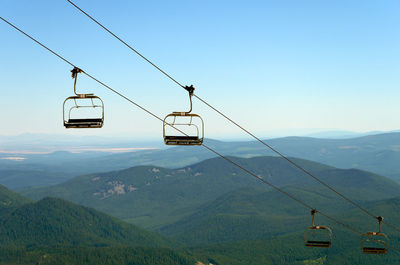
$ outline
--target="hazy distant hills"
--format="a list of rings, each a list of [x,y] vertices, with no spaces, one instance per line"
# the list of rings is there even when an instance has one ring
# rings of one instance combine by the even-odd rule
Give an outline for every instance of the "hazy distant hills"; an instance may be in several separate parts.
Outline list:
[[[329,131],[325,131],[315,132],[299,135],[302,136],[311,137],[315,138],[332,139],[344,139],[361,137],[371,135],[375,135],[379,134],[388,133],[399,132],[399,130],[389,131],[377,131],[361,132],[357,132],[341,130],[331,130]]]
[[[102,151],[107,151],[111,152],[110,148],[128,148],[149,147],[158,148],[162,147],[163,143],[162,139],[155,141],[150,141],[142,139],[139,139],[132,135],[128,137],[124,136],[104,136],[82,135],[67,132],[66,134],[43,134],[27,133],[18,135],[8,136],[0,135],[0,151],[7,153],[15,153],[15,151],[26,151],[23,153],[30,154],[41,154],[50,153],[56,151],[69,151],[74,152],[81,151],[94,151],[85,156],[96,156],[96,153],[102,153],[100,152],[94,152],[95,150]]]
[[[54,185],[66,181],[71,178],[71,176],[61,172],[55,172],[43,170],[44,169],[38,170],[21,170],[15,169],[13,170],[0,170],[0,183],[5,186],[11,189],[17,189],[21,187],[34,186],[45,186]]]
[[[387,133],[347,139],[324,139],[305,137],[289,137],[266,140],[264,141],[278,150],[288,156],[311,160],[341,168],[357,168],[366,170],[385,175],[392,176],[400,175],[400,163],[398,163],[400,156],[400,133]],[[130,153],[117,154],[95,159],[102,170],[105,165],[112,164],[116,169],[139,165],[154,165],[171,168],[181,167],[196,163],[215,156],[203,147],[177,147],[164,150],[142,151]],[[224,155],[246,157],[272,155],[277,155],[259,143],[254,141],[236,142],[224,142],[207,139],[206,144]],[[87,166],[94,162],[87,161]]]
[[[195,147],[175,147],[166,149],[141,151],[107,155],[97,152],[74,154],[67,152],[58,152],[50,154],[34,155],[21,155],[27,159],[19,161],[0,159],[0,183],[14,189],[30,186],[42,186],[56,184],[78,175],[124,169],[139,165],[154,165],[160,167],[175,168],[184,167],[214,157],[213,153],[200,146]],[[289,137],[266,140],[267,143],[286,155],[314,161],[340,168],[356,168],[369,171],[395,179],[400,180],[400,133],[391,133],[379,134],[347,139],[325,139],[305,137]],[[276,155],[257,142],[252,141],[240,142],[224,142],[207,139],[205,143],[225,155],[244,157],[249,157],[271,155]],[[0,158],[9,156],[11,154],[1,154]]]
[[[61,184],[44,188],[25,190],[23,194],[34,199],[38,199],[48,196],[64,198],[73,202],[92,207],[122,219],[149,227],[159,227],[177,221],[181,218],[194,212],[198,206],[217,198],[228,192],[247,187],[254,187],[268,190],[268,186],[229,163],[219,158],[214,158],[180,169],[169,169],[151,166],[140,166],[120,171],[80,176]],[[400,195],[400,186],[389,179],[367,172],[353,169],[349,170],[338,169],[311,161],[294,159],[298,163],[306,167],[313,173],[346,195],[358,201],[369,201],[394,197]],[[249,159],[243,158],[231,158],[277,186],[293,186],[316,193],[328,198],[334,197],[332,192],[324,188],[314,180],[278,157],[254,157]],[[278,201],[283,198],[279,197]]]

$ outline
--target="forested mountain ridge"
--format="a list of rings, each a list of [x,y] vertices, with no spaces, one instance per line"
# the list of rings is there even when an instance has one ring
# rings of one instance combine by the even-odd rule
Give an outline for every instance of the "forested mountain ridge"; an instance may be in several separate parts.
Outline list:
[[[266,190],[251,188],[247,188],[230,192],[197,208],[194,213],[181,219],[177,222],[163,227],[159,231],[163,234],[189,245],[194,245],[227,242],[238,240],[252,240],[270,238],[304,230],[311,223],[310,210],[302,205],[274,190]],[[360,229],[367,231],[377,229],[377,221],[336,195],[323,193],[320,189],[301,189],[293,187],[283,187],[284,191],[323,212],[352,224]],[[384,216],[389,223],[396,224],[400,221],[400,196],[394,198],[361,203],[364,207],[375,214]],[[341,226],[336,223],[317,214],[316,219],[317,224],[328,224],[343,230]],[[386,227],[386,232],[392,234],[400,239],[390,227]]]
[[[15,234],[14,240],[3,241],[0,251],[2,255],[0,261],[14,260],[17,255],[21,263],[3,263],[6,264],[35,264],[39,259],[42,264],[70,264],[65,262],[85,264],[85,259],[98,264],[110,258],[114,264],[148,264],[194,264],[195,260],[223,265],[284,264],[314,264],[309,262],[325,261],[329,264],[373,264],[385,260],[386,264],[395,264],[396,256],[391,252],[382,258],[368,257],[360,253],[358,236],[323,218],[317,217],[317,223],[331,226],[334,233],[334,246],[328,250],[315,250],[303,248],[302,232],[310,223],[309,211],[276,191],[257,188],[245,188],[225,194],[217,199],[197,208],[198,212],[178,223],[178,231],[173,232],[172,237],[194,247],[185,250],[185,254],[171,250],[151,248],[125,247],[133,242],[125,238],[132,234],[127,232],[118,233],[119,229],[105,225],[103,219],[97,223],[79,212],[88,209],[57,199],[47,198],[35,204],[28,203],[16,210],[15,218],[7,219],[5,228],[0,234],[4,239],[4,231],[10,234]],[[285,191],[312,203],[319,202],[318,209],[328,211],[347,223],[367,231],[376,229],[376,222],[368,219],[357,209],[349,209],[346,203],[338,204],[333,195],[329,195],[314,189],[308,190],[286,186]],[[383,200],[365,202],[369,210],[383,215],[391,222],[397,223],[400,219],[400,214],[392,215],[398,211],[400,197]],[[73,231],[79,236],[61,233],[63,240],[59,241],[50,240],[47,245],[42,245],[46,240],[46,235],[37,235],[32,231],[40,230],[36,223],[28,225],[32,230],[21,229],[21,233],[12,230],[11,225],[15,227],[33,223],[31,217],[25,209],[33,209],[35,219],[44,220],[51,234],[57,239],[60,230]],[[86,228],[88,223],[97,227],[94,231],[102,230],[107,233],[109,240],[96,236],[81,235],[81,228],[74,225],[65,225],[63,221],[70,222],[70,218],[64,219],[63,211],[71,218],[79,217],[80,225],[89,233],[93,232],[92,227]],[[385,226],[384,230],[389,236],[394,247],[400,243],[400,239]],[[76,214],[68,209],[83,208]],[[26,244],[31,248],[23,248],[16,246]],[[74,245],[88,245],[93,247],[74,247]],[[54,235],[53,224],[59,228]],[[52,207],[61,210],[54,213]],[[28,241],[32,235],[35,241]],[[21,212],[27,219],[21,218]],[[346,255],[346,263],[342,258]],[[141,244],[134,241],[133,245]],[[116,244],[125,246],[115,247]],[[125,235],[121,241],[121,234]],[[57,247],[50,246],[57,243]],[[140,261],[146,263],[133,263]],[[31,208],[36,204],[37,208]],[[98,247],[107,245],[110,247]]]
[[[88,207],[80,206],[58,198],[45,198],[37,202],[33,202],[5,188],[0,185],[0,210],[5,209],[0,216],[0,264],[16,265],[57,264],[109,264],[156,265],[160,264],[173,265],[179,264],[192,265],[196,264],[196,259],[190,254],[171,249],[180,245],[154,233],[124,222]],[[3,202],[8,202],[6,209]]]
[[[95,198],[99,205],[108,205],[116,210],[120,207],[127,211],[123,213],[147,210],[149,215],[145,221],[161,219],[158,228],[163,234],[188,246],[188,256],[173,252],[165,255],[177,255],[182,259],[208,261],[214,264],[286,264],[279,257],[294,264],[301,264],[305,261],[329,260],[329,264],[343,264],[339,253],[346,253],[353,264],[368,264],[368,260],[359,255],[359,237],[352,235],[340,227],[319,217],[317,223],[331,226],[334,230],[335,242],[341,242],[330,250],[304,252],[301,238],[303,229],[311,224],[309,212],[281,194],[268,188],[257,180],[241,172],[235,167],[218,158],[214,158],[186,167],[174,170],[152,166],[141,166],[119,171],[81,176],[60,185],[54,186],[47,190],[62,195],[67,195],[83,201]],[[92,228],[93,219],[80,212],[86,212],[87,208],[83,207],[74,214],[67,210],[68,219],[63,217],[63,212],[56,209],[75,209],[75,205],[58,199],[46,198],[36,203],[28,203],[5,215],[2,232],[11,231],[3,240],[4,252],[14,241],[16,246],[34,246],[35,251],[23,250],[22,256],[28,260],[37,258],[37,253],[43,253],[43,242],[63,245],[53,258],[72,260],[77,251],[67,246],[82,245],[92,247],[94,241],[96,246],[110,246],[108,251],[113,252],[116,241],[126,245],[138,245],[125,237],[134,238],[120,226],[107,225],[107,221],[100,221],[95,226],[101,230]],[[279,157],[254,157],[249,159],[229,157],[237,162],[253,170],[257,174],[278,185],[291,194],[335,216],[367,231],[376,229],[376,223],[370,220],[336,195],[322,187],[308,176],[299,174],[299,170],[288,165]],[[397,210],[399,188],[396,183],[384,177],[360,170],[344,170],[301,159],[293,159],[299,164],[305,167],[342,192],[350,196],[372,211],[385,216],[391,222],[397,222],[398,216],[391,214]],[[41,231],[42,224],[47,222],[51,224],[48,230],[55,235],[56,240],[48,240],[45,233],[39,235],[29,231]],[[33,211],[40,222],[30,221],[28,227],[21,216],[32,216]],[[89,249],[84,253],[80,252],[78,256],[83,258],[98,253],[98,249]],[[74,220],[70,221],[70,216],[82,216],[79,228]],[[393,245],[400,241],[396,236],[389,232]],[[158,241],[156,235],[156,240],[151,243],[161,247],[166,244]],[[273,255],[265,253],[267,246],[275,251]],[[81,227],[89,227],[83,230],[91,232],[87,234],[81,232]],[[105,239],[101,231],[109,231]],[[385,259],[393,263],[393,255]],[[153,250],[146,251],[140,255],[145,256]],[[32,193],[45,190],[32,189]],[[286,249],[293,249],[293,253],[288,253]],[[80,193],[88,196],[78,197]],[[231,250],[240,251],[233,254]],[[124,249],[116,253],[124,253]],[[277,245],[285,248],[280,250]],[[72,226],[65,225],[71,222]],[[76,238],[76,233],[81,236]]]
[[[73,265],[77,264],[82,265],[128,265],[193,265],[200,265],[194,257],[189,254],[180,251],[163,248],[140,247],[118,246],[103,247],[71,246],[57,246],[53,247],[30,248],[14,247],[0,247],[0,264],[9,265]]]
[[[114,218],[93,209],[71,203],[61,199],[53,198],[45,198],[37,202],[24,204],[15,210],[2,216],[0,222],[0,246],[42,246],[65,245],[99,246],[118,245],[145,246],[159,247],[168,245],[168,241],[154,234],[136,226],[122,222]]]
[[[256,187],[269,188],[258,180],[220,158],[213,158],[190,166],[174,170],[152,166],[139,166],[124,170],[105,173],[80,176],[59,185],[24,191],[24,195],[34,199],[38,199],[48,196],[60,197],[76,203],[92,207],[125,220],[148,227],[158,227],[177,221],[183,216],[191,214],[197,207],[226,193],[243,187]],[[300,159],[293,159],[298,163],[329,184],[338,189],[346,195],[356,200],[365,201],[388,198],[400,195],[400,186],[389,179],[364,171],[353,169],[348,170],[338,169],[314,162]],[[321,188],[320,184],[310,177],[289,164],[281,158],[271,157],[234,158],[230,158],[246,167],[275,185],[282,187],[288,185],[303,188]],[[332,191],[323,188],[320,192],[328,194]]]
[[[332,229],[333,235],[332,247],[328,249],[314,248],[308,248],[304,246],[304,231],[312,224],[309,209],[275,191],[266,191],[250,188],[234,191],[200,207],[196,213],[181,220],[175,224],[162,228],[161,232],[175,239],[183,242],[200,257],[202,256],[214,264],[235,264],[239,265],[266,264],[333,264],[338,265],[347,264],[351,265],[378,264],[397,264],[399,260],[399,253],[392,249],[385,255],[367,255],[361,252],[360,235],[347,227],[363,232],[377,231],[378,227],[376,219],[353,207],[349,207],[348,203],[341,202],[320,194],[289,187],[283,190],[308,203],[346,225],[344,226],[325,218],[321,215],[316,214],[315,225],[327,225]],[[384,216],[387,222],[396,225],[400,222],[400,197],[369,202],[364,207],[374,214]],[[383,223],[381,231],[389,237],[390,245],[397,249],[400,245],[400,237],[396,231]]]
[[[8,189],[2,185],[0,185],[0,216],[5,213],[10,212],[23,205],[32,201],[24,197],[19,194]]]

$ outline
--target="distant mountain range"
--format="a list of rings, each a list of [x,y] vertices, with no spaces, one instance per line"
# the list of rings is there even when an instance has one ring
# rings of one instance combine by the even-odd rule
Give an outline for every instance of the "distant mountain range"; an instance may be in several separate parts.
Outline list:
[[[139,165],[151,165],[170,168],[181,168],[214,157],[214,154],[201,147],[175,147],[166,149],[141,151],[107,155],[92,152],[86,153],[74,154],[67,152],[58,152],[50,154],[34,155],[24,155],[25,160],[17,161],[1,159],[11,154],[0,154],[0,183],[14,189],[30,186],[45,186],[59,183],[78,175],[124,169]],[[306,137],[289,137],[266,140],[267,143],[286,155],[314,161],[340,168],[355,168],[370,171],[400,181],[400,133],[387,133],[385,134],[372,135],[348,139],[321,139]],[[241,157],[249,157],[271,155],[276,155],[258,142],[223,142],[207,139],[205,143],[215,149],[222,154]]]
[[[118,136],[100,136],[80,135],[66,134],[62,135],[52,134],[31,134],[30,133],[12,136],[4,136],[0,135],[0,152],[19,153],[36,154],[45,153],[49,153],[57,151],[64,151],[83,152],[86,150],[97,150],[108,153],[116,152],[117,150],[111,150],[111,148],[133,148],[142,147],[163,148],[163,143],[162,139],[158,140],[154,140],[138,139],[131,136],[130,137]]]
[[[329,131],[323,131],[311,133],[303,135],[303,136],[308,137],[318,138],[329,139],[342,139],[353,138],[357,138],[365,136],[381,134],[399,132],[399,130],[389,131],[381,131],[359,132],[348,131],[338,130],[333,130]]]

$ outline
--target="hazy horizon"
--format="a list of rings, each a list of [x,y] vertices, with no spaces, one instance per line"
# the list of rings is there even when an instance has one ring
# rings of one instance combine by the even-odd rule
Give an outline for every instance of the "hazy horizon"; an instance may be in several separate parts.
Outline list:
[[[0,142],[4,146],[0,146],[0,154],[17,155],[24,155],[47,154],[60,151],[64,151],[72,153],[94,152],[111,153],[117,153],[137,151],[164,149],[169,147],[164,145],[162,137],[157,138],[140,139],[132,137],[99,136],[83,135],[82,136],[63,134],[43,134],[37,133],[33,134],[25,133],[27,134],[12,135],[8,136],[0,135]],[[338,130],[333,130],[323,131],[315,129],[308,129],[310,130],[296,131],[298,133],[287,133],[273,134],[271,132],[269,136],[259,136],[262,139],[268,140],[294,136],[301,137],[308,137],[326,139],[348,139],[371,135],[396,132],[400,130],[394,131],[357,132]],[[244,135],[241,137],[216,138],[210,137],[206,137],[207,139],[228,142],[253,141],[256,139]],[[3,160],[8,157],[2,157]],[[15,157],[10,157],[11,160]]]

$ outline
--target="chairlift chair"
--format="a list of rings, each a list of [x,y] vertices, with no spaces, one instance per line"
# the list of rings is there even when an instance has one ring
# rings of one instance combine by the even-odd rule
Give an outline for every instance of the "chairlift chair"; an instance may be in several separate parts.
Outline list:
[[[187,86],[184,88],[189,92],[190,106],[190,110],[186,112],[173,112],[169,114],[164,118],[163,127],[163,133],[164,143],[167,145],[200,145],[203,143],[204,135],[204,123],[202,119],[199,115],[191,113],[192,109],[192,96],[194,89],[193,85],[189,87]]]
[[[312,226],[308,227],[304,233],[304,242],[306,247],[313,247],[328,248],[331,246],[332,242],[332,232],[330,228],[326,226],[316,226],[314,223],[314,219],[315,213],[318,213],[315,209],[311,210],[312,220]]]
[[[76,91],[77,75],[83,71],[76,67],[71,71],[74,79],[74,90],[75,96],[68,97],[64,102],[63,107],[63,116],[64,126],[67,128],[102,128],[104,121],[104,105],[103,101],[99,97],[92,94],[78,94]]]
[[[383,217],[379,216],[375,218],[377,218],[379,225],[379,231],[377,232],[368,232],[362,235],[361,240],[361,246],[363,253],[370,254],[386,254],[388,250],[389,246],[389,239],[385,234],[381,232],[381,224],[383,220]]]

